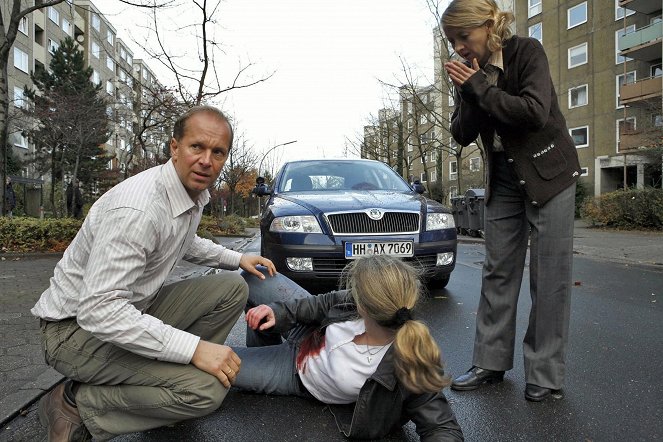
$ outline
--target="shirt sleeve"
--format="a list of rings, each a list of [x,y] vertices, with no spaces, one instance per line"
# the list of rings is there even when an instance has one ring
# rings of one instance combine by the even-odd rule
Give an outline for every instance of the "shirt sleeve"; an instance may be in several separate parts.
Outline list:
[[[238,270],[242,254],[215,243],[208,239],[201,238],[195,234],[192,242],[185,254],[183,259],[189,262],[200,265],[230,270]]]
[[[159,247],[159,230],[142,211],[129,208],[120,208],[101,214],[98,220],[84,277],[77,317],[78,324],[102,341],[109,342],[134,353],[150,358],[179,363],[189,363],[199,341],[199,337],[165,324],[156,317],[142,313],[132,304],[137,300],[142,300],[152,295],[133,293],[132,288],[145,271],[149,256]]]

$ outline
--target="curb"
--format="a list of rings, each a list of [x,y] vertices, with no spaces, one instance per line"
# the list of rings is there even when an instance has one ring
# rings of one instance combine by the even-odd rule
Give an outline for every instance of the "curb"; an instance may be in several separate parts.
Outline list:
[[[14,393],[12,393],[0,400],[0,431],[11,421],[23,413],[53,388],[64,380],[64,376],[51,367],[47,366],[46,370],[39,375],[34,381],[28,382],[22,386]],[[35,258],[51,256],[61,256],[62,253],[47,252],[43,253],[31,252],[29,253],[4,253],[0,254],[0,260],[7,259]],[[194,269],[180,278],[184,279],[191,277],[198,277],[211,274],[219,270],[214,268],[207,268],[204,270]],[[241,243],[228,248],[241,252],[257,236],[257,232],[249,236],[241,236]]]

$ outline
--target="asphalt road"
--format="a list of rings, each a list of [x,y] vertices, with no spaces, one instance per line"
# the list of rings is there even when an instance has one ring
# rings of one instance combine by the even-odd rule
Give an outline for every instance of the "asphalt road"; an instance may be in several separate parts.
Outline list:
[[[508,372],[503,383],[471,392],[446,392],[468,441],[651,441],[663,439],[663,409],[660,398],[663,388],[661,369],[663,362],[663,315],[658,301],[663,287],[663,269],[595,259],[576,255],[574,261],[574,285],[566,386],[563,398],[539,403],[526,402],[523,396],[524,380],[521,347],[517,346],[514,369]],[[345,440],[337,431],[333,418],[323,405],[296,398],[263,396],[242,393],[232,390],[218,412],[204,418],[146,432],[118,437],[114,441],[286,441],[295,440],[328,441]],[[418,307],[418,316],[427,322],[443,351],[448,373],[452,376],[460,374],[470,367],[483,252],[482,244],[460,244],[457,267],[447,288],[433,293]],[[25,416],[14,420],[0,432],[0,441],[37,441],[45,438],[33,407]],[[519,307],[517,342],[523,339],[530,302],[526,282],[521,292]],[[388,440],[414,441],[418,438],[411,423]],[[243,345],[243,323],[241,318],[228,340],[231,345]],[[249,249],[257,252],[257,241]]]

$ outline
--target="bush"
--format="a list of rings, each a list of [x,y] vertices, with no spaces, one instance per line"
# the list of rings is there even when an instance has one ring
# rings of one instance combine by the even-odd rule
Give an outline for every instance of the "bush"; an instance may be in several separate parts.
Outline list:
[[[646,188],[641,190],[636,189],[620,190],[602,195],[596,198],[589,198],[585,200],[581,212],[582,216],[594,224],[627,229],[663,229],[663,189],[653,188]]]
[[[245,228],[247,225],[247,220],[236,215],[230,215],[220,218],[204,215],[199,226],[198,232],[199,236],[203,230],[214,236],[222,236],[229,235],[227,236],[243,235],[245,232]]]
[[[82,220],[69,218],[59,219],[43,219],[16,217],[11,219],[2,217],[0,221],[0,251],[5,252],[63,252],[76,235],[82,224]]]

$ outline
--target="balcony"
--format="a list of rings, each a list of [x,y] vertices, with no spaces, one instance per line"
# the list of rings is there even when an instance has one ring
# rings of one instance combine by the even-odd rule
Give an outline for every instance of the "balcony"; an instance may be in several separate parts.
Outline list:
[[[661,4],[660,0],[619,0],[619,6],[635,11],[645,14],[650,14],[656,11],[661,11]]]
[[[638,103],[636,102],[644,102],[642,104],[658,102],[659,106],[662,94],[663,86],[663,77],[659,76],[642,79],[635,82],[623,85],[620,89],[620,104],[626,104],[633,105]]]
[[[663,42],[663,21],[659,21],[624,35],[619,40],[619,45],[620,55],[625,56],[639,60],[650,62],[661,58]]]
[[[620,132],[619,147],[617,152],[621,153],[640,149],[644,149],[654,147],[658,145],[662,142],[663,131],[661,127],[651,127],[644,129],[625,129]]]

